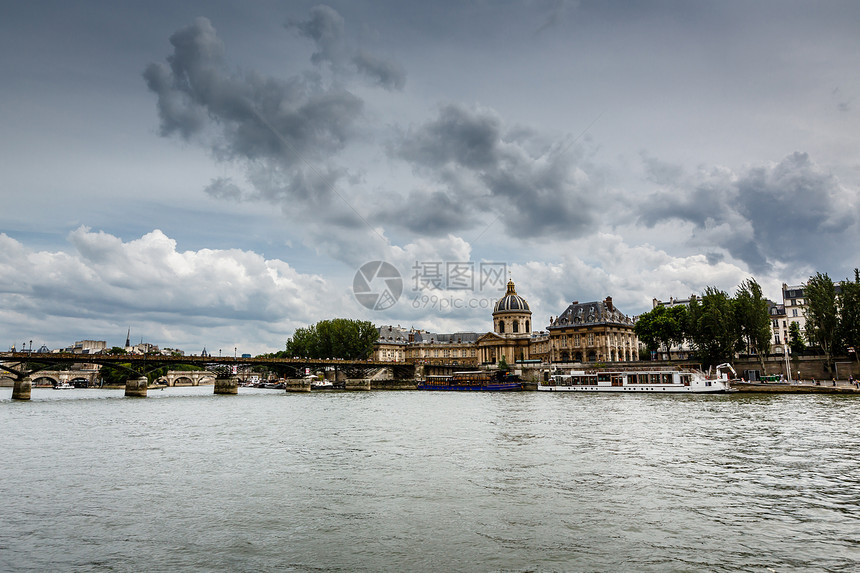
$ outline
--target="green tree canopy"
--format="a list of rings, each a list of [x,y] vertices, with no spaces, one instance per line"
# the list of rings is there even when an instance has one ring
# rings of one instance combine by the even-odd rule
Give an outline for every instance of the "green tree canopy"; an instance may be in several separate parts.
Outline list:
[[[319,321],[315,325],[297,329],[292,338],[288,339],[284,355],[318,359],[337,358],[352,360],[360,360],[367,359],[372,353],[374,344],[378,337],[378,330],[371,322],[340,318]]]
[[[742,341],[749,353],[753,353],[757,355],[763,372],[766,374],[764,356],[770,352],[772,334],[768,304],[767,300],[763,297],[761,287],[754,279],[750,278],[743,282],[738,289],[734,302],[735,316],[738,330]]]
[[[793,355],[798,355],[806,349],[806,342],[798,322],[792,321],[789,326],[789,347]]]
[[[839,336],[845,346],[854,348],[856,357],[860,350],[860,269],[855,268],[854,273],[854,282],[846,280],[840,283],[841,291],[838,298],[839,304],[839,315],[840,321]]]
[[[742,348],[741,338],[735,315],[734,303],[727,293],[709,285],[700,299],[693,299],[690,304],[689,311],[689,332],[690,339],[697,352],[698,357],[703,363],[707,367],[730,361],[736,352]]]
[[[819,272],[808,281],[804,292],[807,304],[806,311],[806,337],[810,344],[819,346],[826,356],[828,368],[832,368],[834,347],[838,345],[839,327],[839,320],[836,289],[835,285],[828,275]]]
[[[672,345],[679,344],[686,338],[688,313],[686,307],[681,305],[669,307],[659,305],[652,310],[639,316],[634,327],[637,336],[647,347],[651,351],[658,351],[663,347],[668,353]]]

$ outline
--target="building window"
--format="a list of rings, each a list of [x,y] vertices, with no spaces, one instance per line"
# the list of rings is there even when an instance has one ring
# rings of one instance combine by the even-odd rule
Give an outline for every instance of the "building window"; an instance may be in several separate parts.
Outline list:
[[[594,335],[593,333],[589,333],[588,336],[588,344],[589,346],[593,346],[594,344]]]
[[[499,333],[505,333],[505,325],[504,321],[499,321]]]
[[[516,319],[515,321],[514,319],[512,329],[512,333],[518,333],[519,331],[519,323]]]
[[[530,332],[530,325],[528,320],[526,320],[525,323],[525,331],[526,333]]]
[[[792,309],[792,316],[797,317],[798,315],[798,309]]]

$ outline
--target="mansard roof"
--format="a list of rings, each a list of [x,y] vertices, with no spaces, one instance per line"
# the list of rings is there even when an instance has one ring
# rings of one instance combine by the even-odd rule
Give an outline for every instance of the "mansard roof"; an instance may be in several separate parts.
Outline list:
[[[478,334],[474,332],[441,333],[421,332],[416,332],[414,338],[415,343],[472,343],[477,340]]]
[[[406,344],[409,340],[409,331],[402,328],[388,325],[390,326],[384,326],[378,327],[379,336],[378,337],[377,342],[381,343],[396,344]]]
[[[614,307],[611,297],[607,297],[604,301],[598,301],[583,303],[575,301],[560,315],[550,324],[549,328],[559,328],[573,326],[586,325],[614,324],[632,326],[634,321]]]

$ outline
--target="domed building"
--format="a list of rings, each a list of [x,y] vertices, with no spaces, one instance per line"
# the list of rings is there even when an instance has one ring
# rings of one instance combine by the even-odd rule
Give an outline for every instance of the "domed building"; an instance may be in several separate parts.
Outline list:
[[[528,303],[520,296],[516,292],[515,285],[511,279],[507,284],[507,290],[504,296],[495,303],[493,315],[494,332],[498,334],[503,335],[530,333],[531,313]]]
[[[477,340],[479,362],[486,364],[498,363],[503,356],[506,362],[512,367],[517,360],[530,360],[529,344],[531,337],[531,323],[532,313],[526,300],[517,294],[514,281],[509,280],[505,295],[496,302],[493,313],[493,332],[488,332]]]

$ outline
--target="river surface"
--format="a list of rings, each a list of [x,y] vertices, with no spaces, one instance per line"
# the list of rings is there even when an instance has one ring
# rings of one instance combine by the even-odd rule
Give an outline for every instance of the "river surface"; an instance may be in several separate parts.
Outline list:
[[[11,402],[11,388],[0,388],[0,571],[297,571],[301,572],[450,571],[840,571],[860,571],[860,398],[850,396],[737,394],[713,396],[612,395],[541,393],[482,394],[390,391],[287,394],[282,391],[241,389],[238,396],[215,396],[212,386],[151,391],[146,399],[124,398],[122,390],[33,388],[31,401]]]

